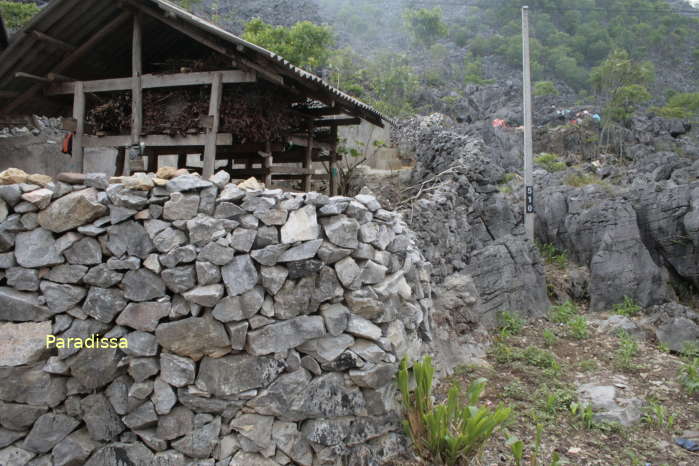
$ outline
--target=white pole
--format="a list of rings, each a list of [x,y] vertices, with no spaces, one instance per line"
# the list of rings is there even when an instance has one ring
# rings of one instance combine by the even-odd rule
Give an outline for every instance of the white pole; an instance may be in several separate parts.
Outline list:
[[[534,218],[535,214],[534,205],[534,197],[533,176],[532,171],[533,167],[532,116],[531,83],[530,51],[529,36],[528,6],[522,6],[523,58],[523,90],[524,94],[523,99],[524,125],[524,173],[525,195],[525,206],[524,217],[526,237],[533,242],[534,240]]]

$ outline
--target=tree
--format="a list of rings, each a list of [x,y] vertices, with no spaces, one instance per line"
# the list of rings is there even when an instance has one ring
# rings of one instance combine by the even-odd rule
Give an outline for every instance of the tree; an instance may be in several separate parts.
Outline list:
[[[553,82],[549,81],[540,81],[535,83],[534,88],[534,96],[540,97],[541,96],[548,96],[550,95],[557,96],[560,94]]]
[[[444,22],[441,8],[436,7],[432,9],[408,9],[404,11],[403,15],[405,26],[413,37],[414,41],[430,48],[438,39],[446,36],[448,32],[448,28]]]
[[[178,5],[187,10],[191,11],[195,5],[200,4],[202,0],[174,0],[174,3],[178,4]]]
[[[0,1],[0,15],[3,19],[7,28],[10,30],[18,30],[28,23],[35,14],[39,12],[39,7],[33,3],[18,3],[10,1]]]
[[[327,26],[316,25],[308,21],[299,22],[290,27],[274,26],[266,23],[259,18],[255,18],[248,22],[244,27],[243,39],[273,51],[298,66],[310,69],[321,68],[327,64],[331,53],[330,47],[335,43],[331,28]]]

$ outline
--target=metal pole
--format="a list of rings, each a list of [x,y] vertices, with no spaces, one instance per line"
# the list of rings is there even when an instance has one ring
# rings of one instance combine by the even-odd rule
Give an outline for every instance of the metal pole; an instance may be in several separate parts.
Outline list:
[[[526,236],[530,241],[534,242],[534,218],[535,214],[534,203],[534,197],[533,176],[532,171],[533,167],[532,116],[531,83],[530,55],[528,9],[528,6],[522,6],[523,58],[523,90],[524,134],[524,173],[525,195],[525,204],[524,219]]]

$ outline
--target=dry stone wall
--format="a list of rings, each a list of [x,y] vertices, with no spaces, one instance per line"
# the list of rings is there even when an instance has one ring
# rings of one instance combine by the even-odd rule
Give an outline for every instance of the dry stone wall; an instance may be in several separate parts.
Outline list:
[[[222,171],[207,181],[186,172],[170,170],[111,179],[99,174],[61,174],[56,179],[10,169],[0,174],[0,465],[268,465],[381,464],[405,449],[395,402],[395,372],[402,356],[416,358],[430,335],[430,268],[415,247],[400,216],[383,209],[372,195],[362,194],[350,199],[313,193],[298,194],[266,189],[252,180],[235,186]]]

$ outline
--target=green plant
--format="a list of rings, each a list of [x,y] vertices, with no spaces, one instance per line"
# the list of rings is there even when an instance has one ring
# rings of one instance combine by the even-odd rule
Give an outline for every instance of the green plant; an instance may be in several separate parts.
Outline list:
[[[596,360],[592,359],[587,359],[589,360],[584,360],[580,361],[579,365],[580,369],[586,371],[590,371],[595,370],[598,366],[598,364]]]
[[[638,352],[638,344],[634,338],[630,336],[627,332],[622,330],[617,333],[619,341],[619,346],[615,353],[616,364],[623,369],[633,369],[636,367],[633,361]]]
[[[478,379],[469,385],[466,394],[466,404],[462,406],[459,400],[462,395],[459,385],[452,385],[445,403],[434,406],[431,394],[434,371],[429,355],[421,362],[415,362],[413,368],[416,385],[414,393],[409,390],[409,372],[407,358],[402,359],[398,375],[398,386],[401,392],[403,407],[407,418],[404,422],[405,431],[410,437],[417,451],[425,457],[430,456],[436,463],[451,466],[470,459],[478,455],[484,445],[491,437],[510,417],[512,409],[499,405],[495,410],[477,405],[487,382],[484,378]]]
[[[553,244],[549,243],[537,243],[538,248],[547,264],[554,265],[562,269],[566,268],[568,263],[567,253],[558,249]]]
[[[3,19],[7,28],[11,30],[15,30],[19,29],[29,22],[34,15],[39,12],[39,8],[34,2],[22,3],[11,1],[0,1],[0,15]]]
[[[680,352],[682,356],[688,359],[699,356],[699,345],[695,342],[686,341],[682,343],[682,348]]]
[[[682,365],[679,372],[679,382],[689,394],[693,394],[699,392],[699,357],[695,357]]]
[[[524,321],[518,314],[511,312],[507,311],[503,311],[498,314],[499,332],[502,337],[506,337],[519,334],[522,330],[524,326]]]
[[[428,47],[432,46],[438,39],[447,35],[448,29],[443,20],[442,8],[436,7],[431,9],[421,8],[423,9],[406,9],[403,14],[404,23],[406,28],[412,36],[414,41]]]
[[[642,421],[653,428],[671,431],[674,426],[676,418],[676,414],[669,414],[666,408],[661,404],[655,400],[649,399],[651,400],[647,400],[647,406],[643,409]]]
[[[590,174],[568,174],[564,179],[564,183],[570,186],[577,187],[581,187],[586,186],[592,184],[603,184],[602,180],[598,176]]]
[[[699,116],[699,92],[693,93],[677,93],[669,97],[666,105],[660,108],[653,108],[659,115],[670,118],[681,118],[685,119]]]
[[[521,466],[524,452],[524,443],[515,436],[510,436],[505,443],[509,446],[515,460],[515,465]],[[541,452],[541,446],[543,431],[543,425],[539,423],[536,426],[535,443],[531,453],[529,462],[530,466],[539,466],[539,456]]]
[[[584,316],[578,315],[569,320],[567,324],[569,335],[576,339],[585,339],[589,337],[588,323]]]
[[[561,369],[555,357],[551,352],[532,346],[527,346],[522,353],[522,359],[530,365],[542,368]]]
[[[553,82],[549,81],[540,81],[535,83],[533,92],[535,96],[539,97],[540,96],[550,96],[548,95],[557,96],[560,94]]]
[[[525,401],[529,399],[529,393],[526,387],[522,383],[517,380],[515,380],[503,388],[503,392],[506,397],[509,398],[522,401]]]
[[[613,312],[616,314],[625,316],[629,317],[633,316],[637,314],[641,311],[641,307],[634,302],[633,299],[628,297],[629,296],[624,296],[624,299],[622,303],[618,303],[613,306]]]
[[[543,339],[546,346],[549,347],[553,346],[556,342],[557,341],[557,337],[553,331],[549,329],[545,329],[542,334]]]
[[[571,301],[567,301],[561,305],[553,306],[550,311],[550,316],[551,320],[555,323],[568,323],[574,316],[578,315],[579,312],[576,306]]]
[[[556,172],[564,170],[568,167],[564,162],[560,161],[556,154],[548,153],[542,153],[534,159],[535,163],[550,172]]]
[[[581,421],[584,426],[588,429],[592,429],[595,424],[593,418],[594,416],[591,405],[587,404],[581,404],[577,402],[571,402],[569,406],[570,411],[573,416]]]

